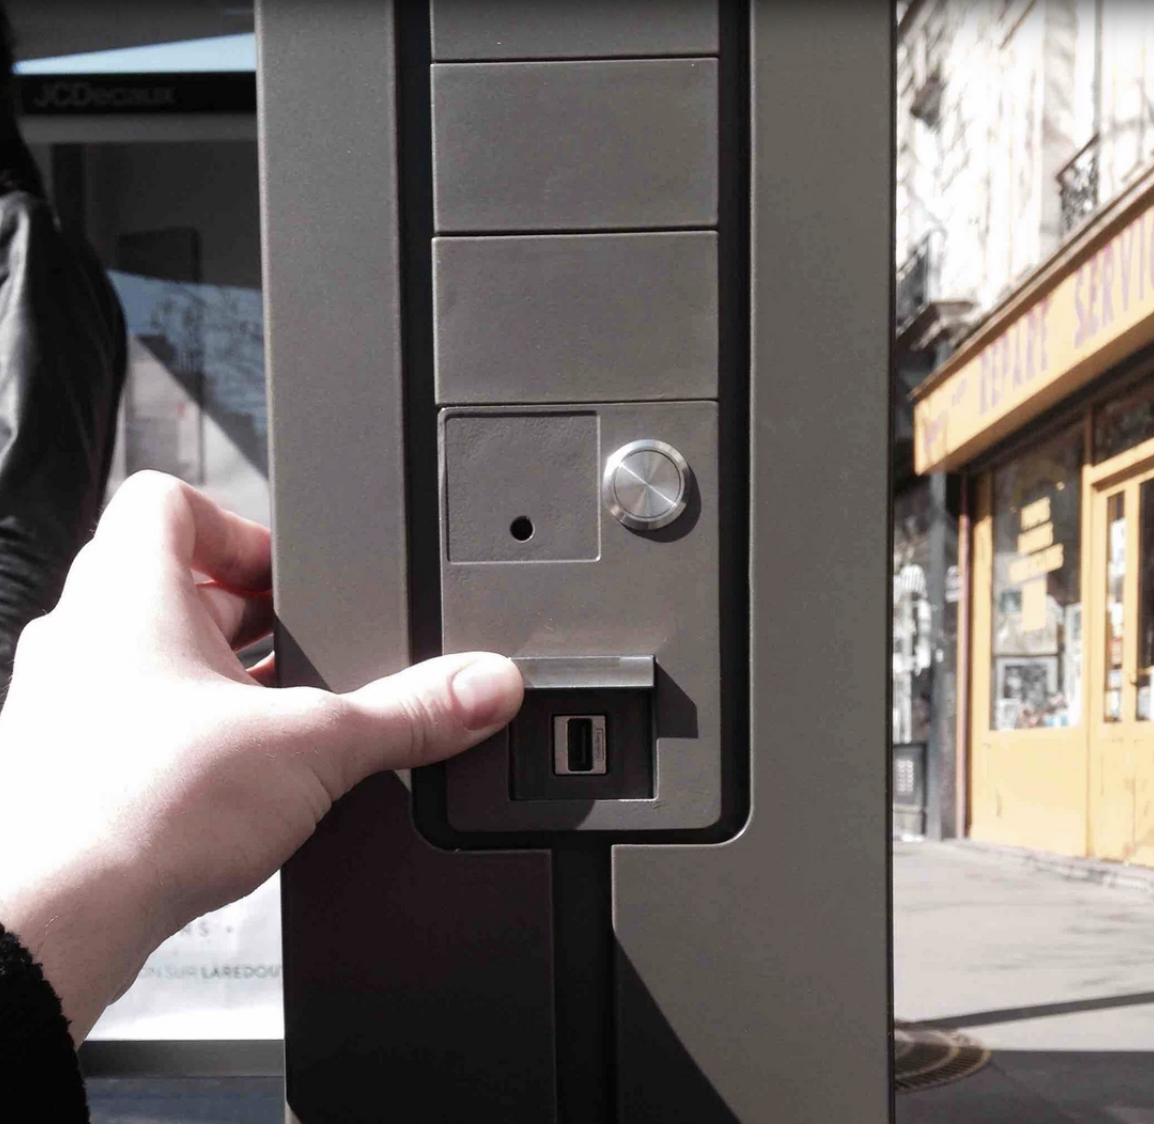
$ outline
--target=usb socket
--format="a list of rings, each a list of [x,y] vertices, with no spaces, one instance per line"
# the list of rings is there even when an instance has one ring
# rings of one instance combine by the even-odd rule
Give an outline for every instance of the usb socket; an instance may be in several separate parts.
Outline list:
[[[607,771],[606,722],[605,715],[559,715],[553,717],[553,753],[554,773],[558,775],[604,775]]]

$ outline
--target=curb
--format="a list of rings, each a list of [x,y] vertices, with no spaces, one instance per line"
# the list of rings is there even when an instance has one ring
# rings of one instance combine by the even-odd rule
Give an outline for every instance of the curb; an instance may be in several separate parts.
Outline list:
[[[1084,882],[1111,888],[1135,889],[1154,897],[1154,868],[1138,867],[1129,864],[1069,856],[1032,849],[966,839],[942,841],[945,846],[964,852],[976,852],[1018,862],[1032,870],[1052,874],[1070,881]]]

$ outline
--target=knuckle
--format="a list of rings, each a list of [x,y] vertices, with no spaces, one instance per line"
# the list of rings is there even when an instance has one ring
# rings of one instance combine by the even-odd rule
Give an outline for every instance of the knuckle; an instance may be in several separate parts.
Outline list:
[[[23,629],[19,637],[14,654],[14,671],[24,667],[30,662],[34,662],[46,652],[51,643],[52,626],[49,618],[53,615],[49,613],[33,619]]]
[[[65,590],[84,583],[97,574],[100,569],[99,561],[100,555],[93,540],[89,540],[76,554],[69,568],[65,583]]]
[[[446,719],[445,709],[440,699],[427,691],[406,691],[399,700],[404,717],[403,736],[406,740],[403,748],[415,766],[424,764],[433,759]]]
[[[339,726],[344,718],[343,710],[344,700],[342,696],[336,695],[319,688],[301,686],[279,690],[274,697],[277,701],[291,699],[298,717],[315,736],[320,736],[335,726]]]
[[[22,631],[19,638],[18,647],[29,647],[35,644],[42,632],[46,628],[49,614],[45,614],[29,621]]]
[[[191,533],[191,509],[186,494],[190,487],[176,478],[155,470],[143,470],[127,478],[120,486],[107,507],[97,527],[95,541],[114,553],[122,553],[130,549],[139,555],[141,547],[149,557],[162,547],[180,549]]]
[[[79,550],[76,554],[69,571],[79,571],[92,568],[96,555],[95,545],[92,540],[88,540]]]
[[[360,717],[352,703],[342,695],[311,687],[290,687],[270,693],[269,703],[282,720],[284,716],[281,706],[287,701],[292,712],[292,722],[303,734],[303,756],[316,780],[323,786],[331,803],[350,787],[349,777],[350,765],[346,744],[354,739],[349,734]]]
[[[327,749],[341,746],[355,736],[357,724],[363,719],[351,701],[341,695],[317,688],[307,687],[288,688],[294,698],[293,705],[302,728],[308,731],[310,741],[322,749],[322,757]],[[275,693],[273,701],[284,694],[283,689]]]
[[[184,484],[177,478],[157,470],[145,469],[132,474],[119,486],[108,508],[110,515],[125,509],[150,508],[162,510],[182,498]]]
[[[164,497],[179,491],[182,483],[175,477],[156,469],[144,469],[133,473],[122,483],[120,491],[127,491],[129,495],[137,494]]]

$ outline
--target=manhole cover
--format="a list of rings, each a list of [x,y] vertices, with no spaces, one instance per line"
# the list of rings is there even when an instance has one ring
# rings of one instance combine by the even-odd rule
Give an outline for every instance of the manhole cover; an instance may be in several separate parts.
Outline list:
[[[899,1091],[911,1091],[929,1088],[961,1079],[980,1070],[990,1058],[990,1051],[971,1038],[957,1031],[922,1028],[908,1024],[896,1023],[894,1031],[895,1085]]]

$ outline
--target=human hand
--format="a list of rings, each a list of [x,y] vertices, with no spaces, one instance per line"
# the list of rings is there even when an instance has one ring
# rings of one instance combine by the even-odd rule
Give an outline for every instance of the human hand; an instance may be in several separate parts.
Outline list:
[[[106,510],[93,540],[76,557],[57,608],[28,627],[19,641],[10,693],[0,717],[0,923],[22,939],[60,996],[75,1042],[81,1042],[105,1006],[129,986],[152,949],[191,919],[248,893],[273,873],[308,837],[335,800],[372,772],[430,763],[476,744],[509,722],[521,703],[522,684],[514,664],[500,656],[474,653],[436,658],[344,695],[308,688],[263,689],[272,679],[271,661],[247,672],[233,652],[268,633],[273,621],[268,530],[221,509],[188,485],[154,472],[127,480]]]

